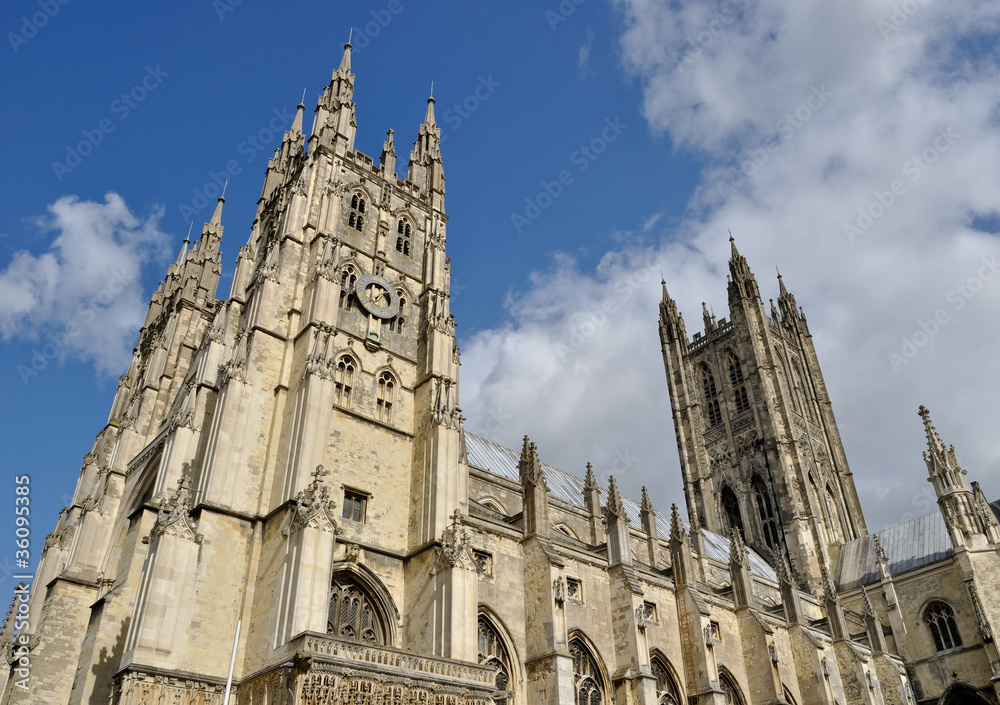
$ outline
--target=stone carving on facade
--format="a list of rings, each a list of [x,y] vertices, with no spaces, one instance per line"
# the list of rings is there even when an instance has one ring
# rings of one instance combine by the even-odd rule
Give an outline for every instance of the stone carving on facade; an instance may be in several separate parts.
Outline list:
[[[185,381],[184,390],[181,392],[182,398],[181,404],[171,413],[168,423],[172,428],[184,427],[195,430],[196,404],[196,383],[193,377]]]
[[[877,534],[873,534],[872,539],[876,560],[880,563],[888,563],[888,558]]]
[[[770,659],[772,664],[776,665],[780,662],[776,647],[773,642],[768,642],[767,646]]]
[[[976,618],[977,627],[984,643],[988,643],[993,640],[992,629],[990,623],[981,603],[977,588],[974,582],[970,581],[968,584],[968,588],[970,595]]]
[[[640,631],[645,631],[647,627],[647,614],[645,606],[639,605],[641,606],[635,608],[635,618],[636,628]]]
[[[836,588],[836,586],[829,573],[824,567],[822,573],[823,586],[824,596],[827,602],[828,602],[840,605],[840,597]]]
[[[354,543],[350,543],[346,545],[345,556],[344,560],[347,562],[357,563],[360,561],[362,550],[358,544]]]
[[[316,256],[314,278],[321,277],[332,282],[336,282],[336,270],[339,241],[336,237],[325,236],[319,253]]]
[[[717,641],[716,639],[714,630],[712,625],[708,623],[703,629],[703,634],[705,642],[706,647],[710,648],[714,648]]]
[[[468,533],[461,525],[461,512],[456,509],[452,525],[444,531],[441,541],[441,545],[437,550],[437,558],[430,571],[430,576],[454,568],[468,570],[474,573],[479,571]]]
[[[324,327],[317,327],[313,333],[314,337],[312,347],[306,359],[305,370],[306,375],[314,375],[329,380],[334,379],[335,365],[335,342],[336,332]]]
[[[249,334],[246,332],[241,332],[237,337],[231,357],[224,363],[220,367],[220,383],[224,384],[233,378],[246,384],[247,380],[246,372],[247,360],[247,347]]]
[[[748,550],[744,542],[741,534],[739,530],[734,528],[730,534],[730,562],[738,566],[741,566],[748,561]]]
[[[446,377],[436,381],[434,406],[432,412],[432,417],[435,423],[450,429],[458,429],[461,422],[461,413],[456,403],[456,386],[454,380]]]
[[[191,479],[189,466],[185,466],[176,491],[166,502],[161,501],[156,521],[151,532],[151,536],[169,535],[192,541],[200,544],[204,537],[197,532],[190,518],[190,514],[194,498],[191,486]]]
[[[566,596],[566,587],[564,577],[558,576],[553,583],[553,594],[554,600],[557,605],[561,605],[565,602]]]
[[[322,479],[330,473],[322,465],[318,465],[311,475],[313,479],[309,486],[298,493],[294,499],[294,515],[288,527],[283,530],[283,535],[290,536],[307,527],[334,534],[341,533],[334,518],[335,512],[334,504],[330,497],[330,488]]]

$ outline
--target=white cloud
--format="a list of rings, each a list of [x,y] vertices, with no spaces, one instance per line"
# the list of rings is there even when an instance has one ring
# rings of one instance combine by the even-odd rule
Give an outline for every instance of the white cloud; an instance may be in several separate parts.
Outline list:
[[[589,458],[606,473],[620,451],[637,457],[622,480],[633,495],[641,484],[664,487],[656,504],[682,503],[673,431],[656,330],[659,267],[687,318],[689,334],[700,328],[700,301],[707,301],[724,317],[728,226],[757,275],[765,298],[777,295],[772,268],[776,263],[807,315],[870,526],[880,526],[928,509],[918,404],[929,406],[938,428],[991,498],[1000,497],[1000,442],[993,431],[1000,423],[997,312],[1000,305],[1000,237],[971,228],[974,218],[1000,213],[1000,82],[996,56],[985,54],[1000,26],[1000,6],[972,1],[920,3],[902,22],[888,2],[804,3],[773,0],[678,4],[652,0],[619,0],[626,21],[622,42],[625,69],[643,85],[643,108],[651,129],[704,156],[706,167],[685,219],[654,252],[627,245],[607,256],[595,273],[583,272],[561,260],[522,297],[510,301],[507,327],[481,332],[463,347],[463,396],[471,426],[512,445],[526,431],[537,441],[544,460],[578,473]],[[576,351],[569,341],[605,305],[618,305]],[[646,270],[650,261],[656,268],[626,300],[615,286],[626,276]]]
[[[588,26],[585,40],[578,50],[578,70],[581,77],[583,77],[587,74],[589,61],[592,48],[595,36],[595,33],[592,27]]]
[[[142,289],[141,277],[143,266],[163,255],[167,236],[157,228],[161,212],[157,211],[143,221],[133,215],[119,195],[110,192],[103,203],[80,201],[76,196],[65,196],[48,207],[49,215],[36,222],[42,229],[56,233],[46,252],[36,255],[24,250],[17,252],[0,275],[0,334],[6,340],[17,339],[36,343],[35,352],[47,359],[72,357],[93,363],[97,370],[106,374],[117,374],[127,365],[136,335],[144,320],[148,301]],[[25,366],[30,369],[33,361],[25,360]]]

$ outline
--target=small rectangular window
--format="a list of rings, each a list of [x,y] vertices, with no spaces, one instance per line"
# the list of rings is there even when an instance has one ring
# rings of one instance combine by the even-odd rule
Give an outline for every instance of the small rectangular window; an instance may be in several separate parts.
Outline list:
[[[583,594],[582,583],[579,579],[573,578],[567,578],[566,582],[567,598],[583,602]]]
[[[362,523],[365,523],[366,508],[369,495],[352,490],[345,490],[344,495],[343,511],[342,515],[344,519]]]
[[[477,568],[477,572],[487,575],[493,575],[493,556],[489,552],[477,550],[474,550],[473,552]]]

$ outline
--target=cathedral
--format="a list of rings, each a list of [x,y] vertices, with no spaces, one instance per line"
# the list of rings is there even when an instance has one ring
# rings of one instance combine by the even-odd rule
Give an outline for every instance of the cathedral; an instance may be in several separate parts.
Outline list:
[[[658,322],[687,510],[622,497],[613,478],[602,487],[590,465],[576,476],[550,466],[528,436],[517,450],[465,431],[459,405],[460,361],[450,303],[444,170],[432,97],[403,170],[389,129],[378,160],[357,151],[351,44],[318,100],[309,137],[303,132],[303,104],[268,164],[249,241],[240,248],[229,297],[219,299],[223,198],[195,243],[187,241],[154,294],[131,361],[91,451],[83,458],[75,493],[46,540],[31,589],[19,587],[4,624],[3,702],[54,705],[939,705],[1000,704],[1000,656],[992,628],[1000,625],[1000,506],[989,502],[948,446],[925,408],[918,410],[928,441],[922,456],[939,501],[937,512],[869,534],[804,313],[779,277],[777,303],[766,305],[751,268],[732,241],[727,320],[704,313],[702,330],[691,336],[664,283]]]

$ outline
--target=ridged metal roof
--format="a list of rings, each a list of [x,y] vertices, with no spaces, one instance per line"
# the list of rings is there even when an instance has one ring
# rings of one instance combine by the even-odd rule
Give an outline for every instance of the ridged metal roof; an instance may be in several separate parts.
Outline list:
[[[465,436],[468,461],[471,466],[514,482],[520,482],[518,465],[521,453],[466,431]],[[584,507],[584,480],[541,462],[541,468],[551,496],[579,507]],[[704,530],[707,557],[729,564],[730,539]],[[776,581],[776,574],[763,558],[750,549],[750,564],[751,572],[764,578]],[[622,496],[623,507],[631,527],[641,528],[640,503]],[[662,539],[670,536],[670,517],[668,512],[656,512],[657,533]],[[603,513],[605,509],[606,490],[599,487]],[[689,528],[685,522],[685,530]]]
[[[888,559],[891,573],[895,575],[939,561],[953,555],[954,551],[942,516],[938,510],[929,514],[889,527],[876,533]],[[838,559],[838,582],[841,589],[849,589],[879,581],[881,576],[875,555],[874,541],[870,535],[849,542],[841,547]]]

